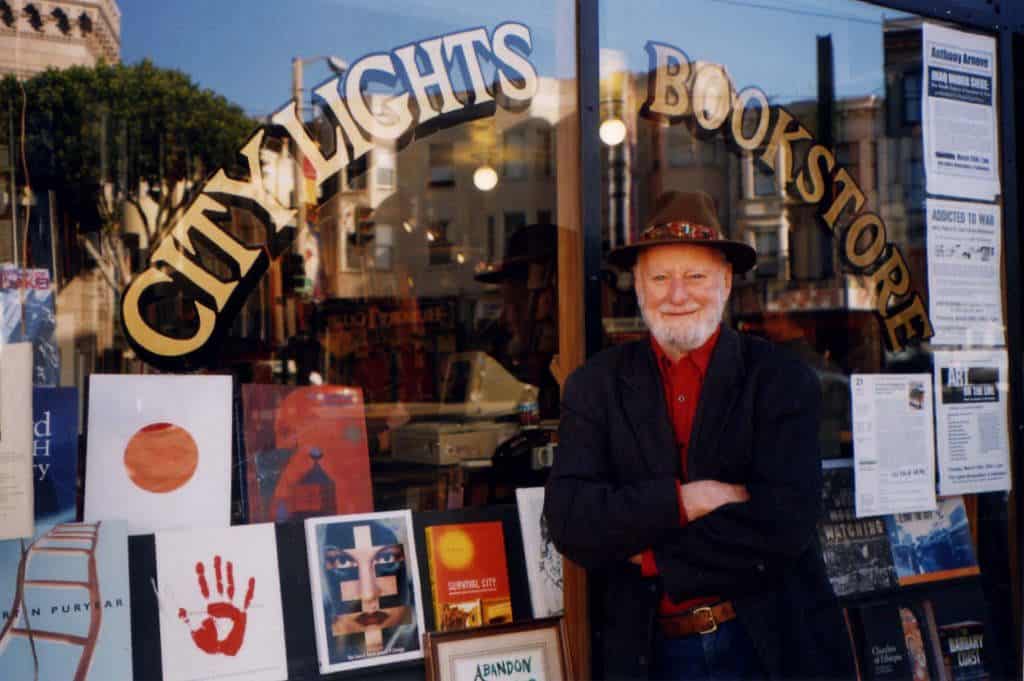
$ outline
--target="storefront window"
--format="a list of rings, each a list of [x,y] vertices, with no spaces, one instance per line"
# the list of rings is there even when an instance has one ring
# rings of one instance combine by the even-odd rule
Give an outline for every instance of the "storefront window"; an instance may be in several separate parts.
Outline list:
[[[108,0],[44,4],[12,0],[0,4],[0,350],[26,339],[34,344],[33,376],[21,399],[5,389],[0,404],[30,404],[31,386],[76,406],[60,433],[89,442],[66,455],[82,462],[86,520],[126,517],[135,535],[200,525],[278,523],[277,529],[317,516],[409,510],[416,513],[516,503],[515,489],[543,485],[559,406],[559,387],[549,367],[559,351],[558,232],[569,227],[558,205],[576,145],[575,24],[573,3],[529,1],[510,8],[466,2],[311,2],[229,5],[190,2],[145,6]],[[309,574],[336,577],[368,546],[381,551],[366,564],[404,600],[388,615],[353,624],[339,610],[325,626],[333,664],[346,655],[359,665],[398,641],[423,655],[405,579],[416,566],[410,528],[383,521],[309,536],[321,564]],[[212,552],[200,566],[186,565],[192,592],[234,593],[235,627],[255,593],[249,637],[277,577]],[[185,647],[232,658],[239,648],[218,638],[210,618],[181,607]],[[8,675],[9,632],[26,627],[9,599],[1,607],[0,677]],[[513,619],[508,583],[503,598],[476,612],[476,625]],[[165,640],[163,678],[210,676],[209,669],[186,671]],[[75,520],[75,464],[64,483],[61,522]],[[353,599],[345,580],[324,585],[324,603]],[[101,678],[131,678],[114,670],[108,649],[92,665]],[[0,580],[16,579],[20,553],[2,554]],[[33,657],[18,647],[17,678],[33,678]],[[529,617],[529,593],[515,592],[515,618]],[[140,679],[162,663],[137,650]],[[144,462],[177,460],[170,480]],[[160,611],[179,612],[161,581]],[[504,542],[520,542],[518,522],[504,528]],[[289,664],[315,665],[289,649]],[[131,580],[147,579],[132,557]],[[257,679],[253,666],[230,675]],[[45,671],[40,678],[85,677]],[[79,631],[69,644],[87,646]]]
[[[629,2],[605,0],[600,4],[602,128],[615,118],[626,130],[618,140],[601,145],[604,250],[641,240],[669,192],[704,192],[713,200],[724,237],[756,248],[757,268],[735,280],[726,313],[726,324],[784,347],[814,369],[821,385],[823,406],[819,444],[826,483],[825,518],[818,529],[831,580],[844,605],[862,674],[882,673],[871,652],[887,622],[899,629],[901,607],[914,613],[928,642],[928,670],[941,676],[949,626],[960,617],[983,622],[990,674],[1012,659],[1014,637],[1001,628],[1011,621],[1008,538],[1009,436],[1007,404],[986,411],[997,445],[949,430],[952,389],[947,381],[966,362],[985,362],[1005,401],[1005,293],[997,264],[973,254],[976,247],[993,257],[999,243],[1000,192],[974,194],[950,184],[938,190],[926,171],[929,129],[987,135],[983,148],[995,149],[996,103],[967,110],[948,120],[933,86],[947,77],[923,62],[925,19],[861,3],[838,1],[811,8],[791,3],[665,3],[641,13]],[[909,376],[936,400],[936,426],[929,411],[920,421],[917,438],[934,437],[936,445],[927,449],[926,512],[900,513],[893,499],[869,512],[865,499],[890,494],[862,477],[861,461],[876,457],[886,474],[901,477],[898,449],[882,447],[864,432],[892,439],[919,426],[857,411],[857,385]],[[606,345],[645,338],[630,272],[605,264],[602,311]],[[1004,478],[979,493],[957,493],[943,460],[953,448],[976,465],[992,455]],[[955,286],[975,287],[972,322],[959,318],[959,333],[949,334],[950,319],[942,310],[966,302]],[[943,210],[967,223],[948,244]],[[984,54],[962,58],[961,64],[987,64],[995,58],[992,40]],[[956,59],[933,39],[928,54]],[[931,465],[937,465],[939,499],[936,503]],[[904,660],[914,657],[900,640]]]

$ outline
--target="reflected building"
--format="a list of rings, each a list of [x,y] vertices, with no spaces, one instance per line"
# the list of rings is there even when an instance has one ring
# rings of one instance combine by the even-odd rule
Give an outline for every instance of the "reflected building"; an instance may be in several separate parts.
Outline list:
[[[108,63],[117,63],[120,59],[120,45],[121,13],[116,0],[76,0],[72,2],[23,0],[0,0],[0,75],[13,74],[23,80],[50,68],[62,69],[72,66],[92,66],[102,60]]]
[[[42,2],[27,0],[0,0],[0,77],[11,74],[23,80],[51,68],[62,69],[74,66],[94,66],[102,60],[109,64],[120,62],[121,36],[121,12],[116,0],[85,0]],[[58,312],[57,337],[61,358],[61,385],[81,384],[87,374],[115,344],[117,333],[112,312],[115,296],[98,270],[91,267],[70,280],[57,292],[56,307]],[[0,262],[13,260],[11,207],[0,207]],[[57,213],[53,192],[37,194],[34,209],[38,220],[51,220]],[[9,170],[5,167],[9,148],[0,146],[0,195],[5,193]]]
[[[392,143],[376,141],[368,154],[325,182],[310,220],[319,250],[322,290],[315,298],[312,329],[319,347],[321,364],[329,381],[363,385],[367,402],[436,401],[447,355],[476,347],[481,327],[496,324],[506,302],[500,286],[479,282],[474,276],[504,258],[509,236],[532,223],[554,224],[557,218],[556,133],[564,101],[571,101],[572,84],[543,76],[527,111],[515,112],[497,106],[493,114],[459,121],[398,148]],[[333,130],[318,118],[321,145],[333,144]],[[367,97],[370,108],[381,111],[383,97],[371,94]]]

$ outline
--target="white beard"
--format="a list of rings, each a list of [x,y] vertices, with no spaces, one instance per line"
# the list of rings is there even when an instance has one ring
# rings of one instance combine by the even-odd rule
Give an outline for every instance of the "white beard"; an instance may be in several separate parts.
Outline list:
[[[679,353],[687,353],[704,345],[716,331],[722,319],[727,298],[720,287],[718,291],[719,299],[695,315],[667,322],[658,312],[650,316],[644,304],[644,296],[638,286],[636,292],[642,318],[656,340],[664,349]]]

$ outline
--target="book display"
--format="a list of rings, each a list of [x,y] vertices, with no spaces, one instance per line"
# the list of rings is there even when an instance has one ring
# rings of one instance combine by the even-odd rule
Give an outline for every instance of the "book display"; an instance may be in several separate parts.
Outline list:
[[[365,409],[360,390],[337,386],[246,385],[234,390],[228,377],[92,376],[87,411],[85,523],[76,523],[79,414],[76,390],[36,386],[30,395],[34,535],[0,543],[4,629],[0,637],[0,664],[40,678],[236,679],[345,678],[385,672],[399,678],[472,678],[477,669],[495,675],[522,646],[521,672],[567,678],[562,650],[563,565],[546,529],[543,487],[515,489],[515,503],[441,510],[360,512],[373,506]],[[823,513],[817,531],[830,581],[843,602],[863,679],[968,680],[992,678],[993,638],[975,577],[980,574],[963,497],[941,498],[936,511],[856,518],[852,468],[847,460],[824,462]],[[226,524],[232,494],[248,497],[242,525]],[[245,469],[233,476],[248,483],[232,491],[232,460]]]
[[[978,584],[968,581],[953,586],[936,589],[928,589],[864,605],[856,609],[854,620],[858,641],[858,659],[865,679],[894,679],[946,681],[976,680],[992,678],[993,641],[988,623],[989,617],[983,592]]]

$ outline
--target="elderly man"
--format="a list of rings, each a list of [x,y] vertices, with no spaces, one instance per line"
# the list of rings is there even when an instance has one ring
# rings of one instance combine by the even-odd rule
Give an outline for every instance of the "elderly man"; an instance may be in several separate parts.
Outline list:
[[[819,512],[821,479],[817,440],[820,388],[814,372],[793,356],[767,342],[744,336],[721,324],[734,275],[751,269],[757,257],[751,246],[722,238],[712,198],[702,193],[672,193],[662,197],[653,220],[638,242],[611,252],[608,260],[620,267],[632,267],[638,300],[652,338],[607,349],[571,375],[564,386],[558,453],[547,486],[545,511],[556,547],[590,572],[595,674],[608,678],[703,679],[852,677],[849,640],[821,558],[815,530]]]

